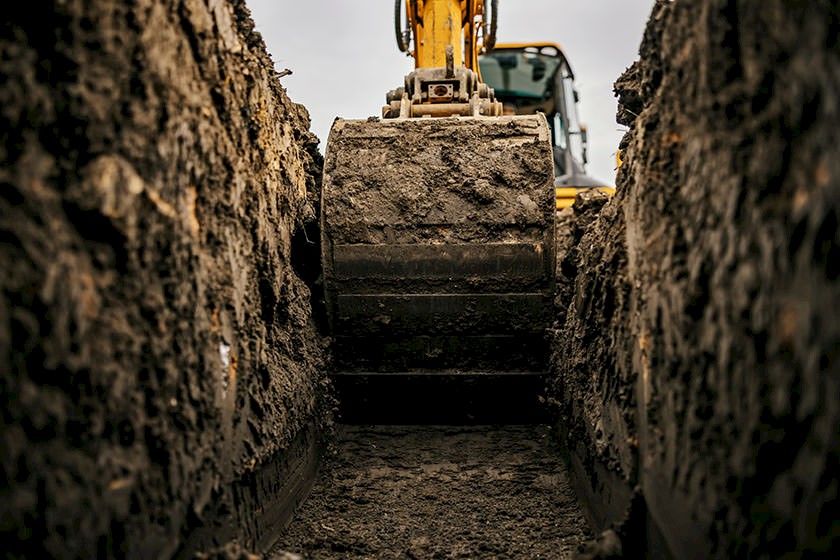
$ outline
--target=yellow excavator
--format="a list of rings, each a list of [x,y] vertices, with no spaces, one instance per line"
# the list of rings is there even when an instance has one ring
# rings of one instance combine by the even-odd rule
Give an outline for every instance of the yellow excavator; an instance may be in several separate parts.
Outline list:
[[[482,79],[494,90],[496,99],[503,104],[505,114],[530,114],[541,112],[545,114],[551,131],[555,176],[556,209],[560,210],[572,205],[576,196],[580,191],[594,188],[613,195],[615,189],[588,175],[585,170],[587,159],[587,129],[579,120],[577,106],[580,97],[575,86],[572,68],[561,47],[555,43],[509,43],[496,45],[494,49],[479,56],[479,62]]]
[[[556,143],[544,113],[504,115],[505,106],[483,79],[478,57],[489,52],[495,41],[497,0],[396,0],[397,46],[414,57],[415,67],[401,86],[388,93],[381,119],[353,120],[335,119],[325,153],[321,211],[322,260],[328,323],[334,343],[334,379],[344,422],[493,422],[533,420],[548,358],[547,331],[553,318],[555,255],[554,244]]]

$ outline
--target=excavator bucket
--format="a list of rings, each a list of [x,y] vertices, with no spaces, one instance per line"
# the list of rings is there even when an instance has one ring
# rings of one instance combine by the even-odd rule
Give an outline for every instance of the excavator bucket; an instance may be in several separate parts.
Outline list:
[[[479,421],[468,403],[481,401],[484,393],[503,394],[504,407],[518,407],[515,394],[523,393],[521,407],[536,407],[536,394],[548,357],[546,330],[550,325],[554,290],[554,173],[549,129],[543,115],[431,118],[354,121],[336,119],[327,145],[322,192],[322,239],[325,295],[330,326],[334,340],[336,380],[345,421],[364,421],[365,411],[391,409],[410,421],[411,408],[450,407]],[[484,407],[496,408],[500,403],[485,402]]]

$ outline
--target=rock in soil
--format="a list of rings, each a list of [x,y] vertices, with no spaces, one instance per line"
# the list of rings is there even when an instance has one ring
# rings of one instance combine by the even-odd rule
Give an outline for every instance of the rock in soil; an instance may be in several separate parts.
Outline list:
[[[592,536],[570,486],[561,451],[547,426],[464,427],[344,426],[338,430],[336,446],[312,492],[277,545],[278,549],[293,551],[308,559],[352,559],[547,558],[556,559],[571,558],[581,542]]]

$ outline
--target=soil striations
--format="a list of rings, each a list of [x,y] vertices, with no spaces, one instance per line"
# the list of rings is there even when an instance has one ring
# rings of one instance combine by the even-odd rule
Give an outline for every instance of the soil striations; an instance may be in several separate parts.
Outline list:
[[[310,559],[364,559],[533,558],[558,559],[572,558],[579,545],[590,533],[570,485],[558,445],[547,426],[469,427],[402,426],[361,427],[340,427],[334,450],[310,496],[287,531],[278,539],[278,547]]]
[[[760,558],[833,556],[837,543],[838,457],[840,450],[840,388],[837,374],[840,325],[834,310],[840,305],[840,159],[836,155],[840,131],[840,44],[838,38],[839,7],[834,2],[750,2],[678,0],[656,4],[636,62],[615,85],[620,98],[619,121],[628,125],[616,196],[581,238],[575,290],[557,345],[557,385],[576,440],[582,485],[588,488],[604,525],[621,521],[614,515],[631,505],[630,492],[635,485],[642,496],[631,513],[643,521],[635,543],[661,556],[668,550],[676,558]]]
[[[0,450],[0,482],[3,498],[0,535],[6,557],[107,557],[166,558],[191,551],[188,537],[203,529],[206,542],[238,536],[249,546],[261,539],[255,519],[271,503],[273,486],[260,483],[265,470],[277,469],[282,450],[294,445],[299,455],[312,445],[323,373],[323,345],[310,317],[310,290],[295,273],[297,234],[306,221],[313,220],[320,161],[305,110],[288,99],[242,2],[132,0],[117,2],[60,2],[38,10],[33,4],[5,6],[0,31],[0,161]]]

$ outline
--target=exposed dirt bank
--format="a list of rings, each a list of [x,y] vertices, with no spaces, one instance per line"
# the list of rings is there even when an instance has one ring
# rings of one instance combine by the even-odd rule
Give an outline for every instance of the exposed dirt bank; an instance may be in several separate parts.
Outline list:
[[[343,427],[338,435],[334,456],[330,457],[313,492],[286,533],[278,540],[278,547],[314,559],[534,558],[569,559],[589,532],[571,487],[556,443],[547,427],[392,427]]]
[[[839,537],[836,523],[840,412],[838,372],[840,277],[840,159],[836,156],[840,138],[840,52],[837,3],[744,2],[681,0],[657,3],[641,48],[641,59],[615,84],[622,101],[618,119],[629,126],[616,197],[581,239],[574,295],[557,347],[558,390],[575,432],[584,485],[594,492],[594,500],[620,511],[629,505],[630,489],[639,484],[648,534],[638,546],[669,548],[676,558],[774,558],[805,551],[830,555]],[[602,524],[619,520],[602,509]]]
[[[279,451],[312,435],[303,429],[315,419],[322,374],[320,339],[310,320],[309,291],[295,273],[295,233],[314,216],[313,198],[320,162],[305,110],[287,99],[242,2],[137,0],[121,2],[63,2],[38,10],[32,4],[6,5],[0,29],[0,278],[0,390],[3,506],[0,535],[7,556],[72,558],[110,555],[161,559],[190,549],[184,537],[203,527],[207,543],[239,534],[246,544],[260,541],[258,514],[273,495],[259,473],[276,468]],[[233,484],[245,476],[253,482],[234,490]]]
[[[294,270],[315,276],[301,227],[314,218],[320,161],[304,110],[287,99],[241,0],[10,3],[0,24],[0,450],[1,537],[7,557],[173,557],[238,538],[245,548],[267,549],[316,462],[324,348],[310,317],[310,291]],[[835,315],[840,307],[840,9],[835,2],[680,0],[658,2],[641,46],[641,59],[618,81],[619,121],[629,126],[615,199],[576,202],[563,235],[577,244],[560,255],[554,386],[577,486],[596,530],[616,522],[627,557],[728,558],[836,555],[840,448],[840,323]],[[587,534],[554,446],[528,429],[434,431],[414,428],[346,432],[324,482],[279,546],[321,557],[564,557]],[[463,184],[480,207],[488,201],[483,184]],[[217,553],[245,554],[237,544]]]

